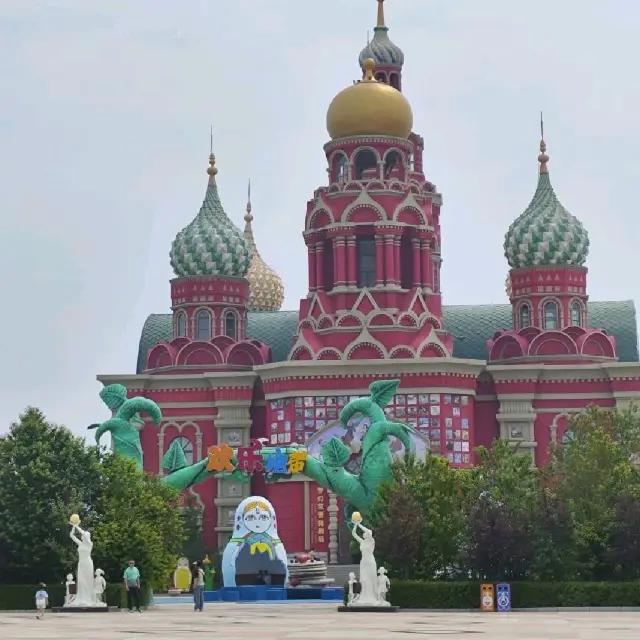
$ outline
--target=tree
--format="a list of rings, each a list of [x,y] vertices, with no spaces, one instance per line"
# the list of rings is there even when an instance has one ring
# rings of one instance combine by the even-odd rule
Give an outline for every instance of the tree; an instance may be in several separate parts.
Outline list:
[[[609,559],[608,548],[616,518],[616,507],[620,496],[627,494],[640,495],[640,477],[632,459],[640,448],[640,426],[635,408],[622,411],[604,409],[591,405],[585,412],[571,416],[569,421],[572,437],[564,445],[553,448],[550,466],[556,475],[557,493],[567,506],[571,519],[575,537],[577,568],[576,576],[580,579],[604,580],[615,576]]]
[[[543,485],[537,496],[532,525],[533,553],[531,571],[531,577],[543,581],[560,581],[572,579],[576,571],[575,544],[575,538],[570,514],[566,504],[557,494],[552,487]]]
[[[101,492],[94,505],[94,559],[105,572],[108,581],[121,581],[124,567],[129,559],[134,559],[140,570],[142,579],[149,582],[155,589],[167,587],[186,539],[185,525],[177,505],[178,493],[155,476],[141,472],[136,467],[135,461],[110,454],[103,459],[102,470]]]
[[[490,450],[480,446],[476,451],[479,463],[469,474],[469,491],[466,506],[467,519],[466,538],[460,549],[463,564],[478,578],[489,580],[510,580],[521,579],[529,575],[534,552],[533,541],[533,512],[539,489],[539,471],[532,466],[532,459],[505,440],[496,440]]]
[[[42,580],[49,583],[59,583],[75,563],[76,551],[69,539],[69,515],[77,512],[83,517],[95,502],[100,486],[100,457],[97,448],[87,448],[83,439],[74,435],[66,428],[48,423],[42,412],[35,408],[28,408],[11,427],[8,434],[0,438],[0,547],[2,551],[0,580],[6,584],[32,584]]]
[[[181,511],[185,534],[185,539],[180,552],[180,556],[187,557],[191,562],[203,560],[208,552],[203,538],[201,521],[202,513],[200,508],[195,498],[187,492],[185,505]]]
[[[619,579],[632,581],[640,579],[640,498],[625,492],[618,497],[615,507],[615,518],[611,528],[607,560],[611,563],[613,576]]]
[[[405,460],[394,464],[391,481],[382,485],[372,513],[373,524],[381,559],[389,565],[387,569],[393,574],[416,579],[430,579],[450,573],[458,555],[458,546],[463,526],[461,514],[460,477],[444,458],[430,454],[422,462],[408,455]]]

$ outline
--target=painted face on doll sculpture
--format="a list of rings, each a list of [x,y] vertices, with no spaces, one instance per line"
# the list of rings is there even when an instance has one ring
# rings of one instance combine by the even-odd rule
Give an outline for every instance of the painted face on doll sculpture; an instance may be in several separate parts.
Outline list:
[[[261,503],[256,501],[247,505],[243,514],[243,523],[248,530],[253,533],[262,533],[268,531],[272,525],[272,515],[266,504]]]

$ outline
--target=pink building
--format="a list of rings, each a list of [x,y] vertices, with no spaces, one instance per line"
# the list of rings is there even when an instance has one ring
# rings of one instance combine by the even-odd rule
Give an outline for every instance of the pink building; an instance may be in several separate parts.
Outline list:
[[[165,419],[159,428],[147,423],[141,431],[146,471],[162,474],[162,457],[177,437],[189,461],[203,458],[212,444],[248,445],[250,438],[266,437],[272,444],[317,443],[336,422],[340,408],[353,396],[364,395],[370,382],[380,377],[401,378],[402,385],[389,412],[398,420],[413,425],[429,440],[431,449],[459,468],[474,464],[473,448],[501,437],[520,444],[539,464],[545,461],[549,444],[564,437],[567,414],[593,403],[608,407],[625,406],[640,395],[636,318],[633,302],[588,302],[587,286],[588,235],[582,224],[561,205],[551,186],[545,143],[541,142],[538,185],[531,203],[507,230],[504,252],[511,270],[506,284],[511,305],[442,306],[440,286],[441,252],[441,195],[423,168],[423,139],[412,130],[412,108],[401,92],[404,55],[389,39],[381,0],[373,39],[360,54],[362,81],[341,91],[329,106],[326,123],[330,139],[325,146],[329,183],[318,187],[307,204],[302,235],[308,250],[308,291],[297,311],[281,311],[285,291],[280,277],[262,260],[253,237],[251,205],[247,206],[244,234],[225,214],[217,188],[215,158],[211,155],[205,199],[195,219],[179,232],[172,246],[171,314],[151,314],[143,326],[135,375],[99,375],[100,382],[125,384],[131,395],[143,395],[159,403]],[[222,546],[231,535],[235,507],[251,492],[264,494],[278,511],[280,534],[289,552],[313,547],[335,563],[345,554],[348,538],[343,533],[339,501],[302,476],[269,486],[256,474],[250,487],[227,479],[210,480],[191,490],[202,508],[207,543]]]

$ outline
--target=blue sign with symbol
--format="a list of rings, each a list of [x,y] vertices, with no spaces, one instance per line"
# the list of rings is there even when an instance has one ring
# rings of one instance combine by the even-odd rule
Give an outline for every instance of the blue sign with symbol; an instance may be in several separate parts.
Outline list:
[[[511,601],[510,584],[496,584],[496,608],[498,612],[507,612],[511,611]]]

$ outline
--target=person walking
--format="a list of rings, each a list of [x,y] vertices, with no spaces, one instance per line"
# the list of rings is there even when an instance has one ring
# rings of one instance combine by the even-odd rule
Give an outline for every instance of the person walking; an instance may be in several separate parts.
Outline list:
[[[37,591],[35,595],[36,611],[36,618],[41,619],[44,617],[44,613],[46,608],[48,604],[49,597],[44,583],[40,583]]]
[[[194,605],[194,611],[203,611],[204,603],[205,573],[201,562],[193,562],[193,583]]]
[[[135,560],[130,560],[127,567],[124,572],[123,578],[127,596],[127,603],[129,612],[133,612],[133,608],[135,604],[136,612],[141,612],[140,603],[140,573],[135,564]]]

